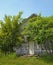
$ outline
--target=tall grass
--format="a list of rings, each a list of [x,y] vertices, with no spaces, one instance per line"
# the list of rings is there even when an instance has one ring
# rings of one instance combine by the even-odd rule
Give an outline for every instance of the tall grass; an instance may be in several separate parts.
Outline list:
[[[13,54],[8,55],[4,56],[1,56],[0,59],[0,65],[53,65],[53,56],[48,56],[50,55],[39,57],[32,56],[34,57],[23,56],[17,57],[15,53]]]

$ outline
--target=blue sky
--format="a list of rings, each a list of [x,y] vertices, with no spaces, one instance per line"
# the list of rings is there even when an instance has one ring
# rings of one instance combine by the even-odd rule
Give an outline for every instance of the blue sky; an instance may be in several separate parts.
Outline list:
[[[23,16],[21,17],[27,17],[31,15],[32,13],[39,14],[41,12],[43,16],[48,16],[53,15],[53,0],[0,0],[0,19],[4,19],[3,18],[5,14],[10,15],[17,15],[19,11],[23,11]]]

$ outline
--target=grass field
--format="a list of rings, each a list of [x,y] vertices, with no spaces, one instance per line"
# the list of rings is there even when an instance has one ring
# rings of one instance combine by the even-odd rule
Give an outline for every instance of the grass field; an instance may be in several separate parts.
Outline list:
[[[31,57],[24,56],[18,57],[14,54],[10,54],[12,55],[2,56],[1,54],[0,59],[0,65],[53,65],[53,56],[48,56],[36,57],[35,56]]]

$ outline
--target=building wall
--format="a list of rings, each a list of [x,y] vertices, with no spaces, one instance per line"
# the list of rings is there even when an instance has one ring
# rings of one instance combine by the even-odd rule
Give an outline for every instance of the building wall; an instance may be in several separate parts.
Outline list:
[[[19,47],[15,47],[17,48],[15,50],[17,55],[28,55],[29,53],[29,47],[28,43],[21,43],[23,44]]]
[[[17,55],[32,55],[37,54],[35,55],[41,54],[41,48],[37,43],[33,43],[31,42],[29,43],[21,43],[23,44],[19,47],[15,47],[17,48],[15,50]],[[33,47],[33,45],[34,45],[34,46]]]

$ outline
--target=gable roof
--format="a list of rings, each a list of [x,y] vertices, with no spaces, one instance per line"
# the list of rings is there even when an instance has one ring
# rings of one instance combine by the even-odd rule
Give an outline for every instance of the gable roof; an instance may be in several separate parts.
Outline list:
[[[37,17],[37,15],[33,13],[32,15],[27,18],[29,19],[35,17]]]
[[[33,13],[32,15],[31,15],[27,18],[23,19],[23,22],[27,22],[28,20],[32,18],[37,17],[37,15]]]

